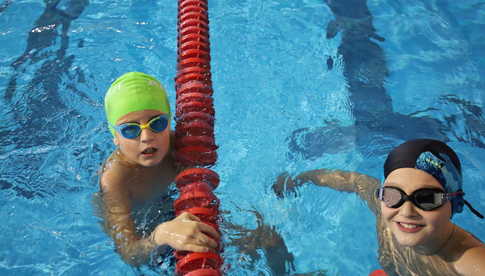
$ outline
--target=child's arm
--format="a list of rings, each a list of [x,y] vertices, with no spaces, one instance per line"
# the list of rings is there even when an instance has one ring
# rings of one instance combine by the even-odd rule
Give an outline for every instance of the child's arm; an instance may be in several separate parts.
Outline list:
[[[297,187],[309,182],[311,182],[316,185],[329,187],[340,191],[351,192],[355,192],[363,199],[368,202],[369,207],[374,211],[377,209],[377,199],[375,193],[376,190],[379,186],[379,181],[372,177],[360,173],[335,170],[319,169],[305,172],[295,177],[294,181],[287,173],[285,173],[279,176],[276,182],[273,186],[273,189],[278,196],[282,197],[285,190],[291,192]]]
[[[131,200],[123,182],[130,178],[127,175],[117,171],[117,169],[112,167],[104,172],[101,178],[101,183],[104,205],[105,227],[107,232],[113,239],[116,245],[117,250],[125,261],[130,264],[137,266],[148,262],[152,252],[160,246],[164,245],[168,245],[177,250],[182,250],[198,252],[203,252],[212,251],[218,246],[214,239],[219,239],[219,234],[211,227],[201,222],[196,216],[186,213],[180,215],[174,219],[163,223],[157,226],[153,232],[146,238],[138,236],[135,229],[134,221],[131,216]]]
[[[114,241],[118,252],[127,263],[137,266],[147,262],[151,253],[158,246],[148,239],[143,239],[136,234],[134,222],[131,216],[131,202],[127,191],[122,186],[121,175],[117,175],[111,170],[106,170],[101,179],[102,194],[104,207],[105,230]]]

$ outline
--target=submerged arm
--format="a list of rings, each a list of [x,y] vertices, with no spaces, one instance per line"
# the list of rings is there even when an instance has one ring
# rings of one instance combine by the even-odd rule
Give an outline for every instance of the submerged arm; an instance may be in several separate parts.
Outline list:
[[[319,186],[325,186],[339,191],[354,192],[358,194],[361,198],[367,202],[370,208],[374,211],[377,205],[377,200],[375,195],[375,191],[379,185],[379,181],[375,178],[371,177],[367,175],[354,172],[350,172],[338,170],[318,169],[304,172],[298,175],[293,180],[286,172],[278,177],[276,182],[273,186],[273,189],[278,196],[283,197],[285,190],[293,193],[295,188],[309,182]]]
[[[132,265],[137,266],[148,262],[150,255],[158,246],[150,239],[141,237],[136,233],[134,222],[131,216],[131,206],[128,193],[119,187],[114,186],[119,182],[111,177],[109,172],[104,174],[101,180],[101,184],[103,188],[104,216],[105,222],[105,230],[114,241],[118,252],[120,253],[124,261]]]
[[[257,227],[252,230],[239,225],[233,224],[226,220],[223,221],[225,228],[237,231],[238,233],[229,237],[230,241],[229,245],[234,245],[238,247],[240,252],[250,256],[253,263],[260,259],[261,253],[262,250],[267,259],[267,264],[273,275],[287,275],[295,270],[293,254],[289,251],[283,238],[274,226],[269,225],[263,222],[263,217],[257,210],[244,210],[254,214],[257,221]]]

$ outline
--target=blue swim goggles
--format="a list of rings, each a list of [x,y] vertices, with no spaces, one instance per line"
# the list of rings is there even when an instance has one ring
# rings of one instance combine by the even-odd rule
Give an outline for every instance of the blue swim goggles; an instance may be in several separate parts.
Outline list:
[[[167,128],[169,119],[167,114],[162,114],[152,119],[145,124],[133,123],[124,123],[119,125],[111,126],[126,139],[134,139],[138,137],[143,129],[148,128],[155,133],[158,133],[163,131]]]

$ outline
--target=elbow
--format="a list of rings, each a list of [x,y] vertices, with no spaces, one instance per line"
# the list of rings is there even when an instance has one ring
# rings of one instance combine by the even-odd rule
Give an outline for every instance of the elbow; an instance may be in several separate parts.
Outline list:
[[[126,243],[117,246],[117,251],[125,263],[135,267],[138,267],[147,263],[147,258],[146,254],[144,254],[143,250],[140,250],[138,245],[137,242],[135,242],[130,244]]]
[[[125,250],[118,250],[118,252],[120,255],[123,261],[131,266],[136,267],[138,267],[144,264],[145,263],[144,260],[135,254],[134,254],[128,250],[124,249]]]

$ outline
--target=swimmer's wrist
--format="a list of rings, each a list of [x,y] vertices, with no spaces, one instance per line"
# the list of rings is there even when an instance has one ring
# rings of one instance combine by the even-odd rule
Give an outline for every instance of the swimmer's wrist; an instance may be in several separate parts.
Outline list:
[[[160,239],[160,234],[157,235],[158,230],[159,232],[159,227],[156,227],[149,236],[148,238],[149,242],[155,246],[159,246],[168,245],[168,244],[169,243],[162,239],[161,241]],[[158,240],[157,238],[158,235]]]

